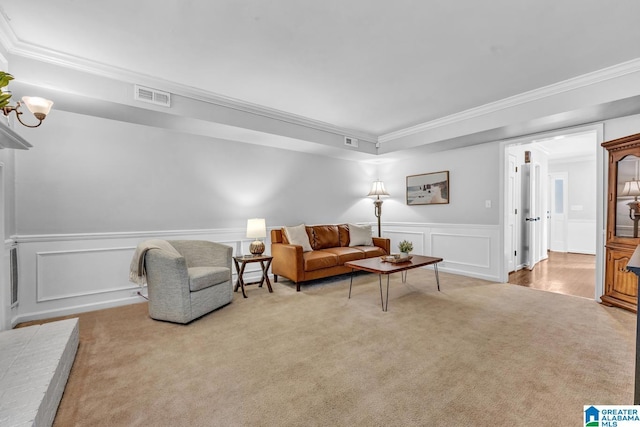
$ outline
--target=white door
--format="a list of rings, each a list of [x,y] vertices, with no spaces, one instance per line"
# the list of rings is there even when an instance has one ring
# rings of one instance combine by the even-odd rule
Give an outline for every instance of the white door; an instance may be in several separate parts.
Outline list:
[[[522,214],[523,220],[522,246],[524,263],[529,270],[533,269],[541,257],[540,253],[541,233],[541,218],[539,213],[540,199],[539,173],[540,169],[540,165],[533,165],[529,163],[522,164],[522,192],[523,210]]]
[[[517,157],[512,154],[508,154],[508,183],[507,212],[508,210],[507,219],[506,254],[507,254],[508,270],[510,272],[515,271],[518,265],[517,260],[517,215],[516,200],[518,200],[517,171]]]
[[[567,190],[568,172],[557,173],[549,174],[550,215],[549,222],[549,250],[559,252],[567,252],[567,239],[568,223],[567,211],[568,197]]]

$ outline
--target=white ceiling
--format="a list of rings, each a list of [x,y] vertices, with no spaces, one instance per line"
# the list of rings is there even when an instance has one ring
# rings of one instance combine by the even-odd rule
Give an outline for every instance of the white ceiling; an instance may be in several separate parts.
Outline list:
[[[29,46],[111,66],[308,118],[377,137],[629,61],[640,57],[640,0],[494,0],[490,1],[332,0],[312,1],[290,0],[191,0],[126,0],[98,1],[60,0],[0,1],[0,11],[17,41]]]

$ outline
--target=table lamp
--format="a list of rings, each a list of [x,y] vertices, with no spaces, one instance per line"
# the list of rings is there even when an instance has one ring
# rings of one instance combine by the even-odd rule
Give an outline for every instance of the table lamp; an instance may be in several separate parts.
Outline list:
[[[247,224],[247,238],[255,238],[256,240],[251,243],[249,249],[251,253],[255,256],[261,256],[265,249],[265,244],[261,241],[257,239],[266,237],[266,226],[264,218],[255,218],[253,219],[248,219]]]
[[[640,196],[640,181],[635,180],[625,182],[624,187],[622,191],[619,196],[624,197],[634,197],[634,201],[627,203],[629,207],[629,216],[633,223],[633,237],[636,238],[638,237],[638,222],[640,219],[640,201],[638,201],[638,196]]]

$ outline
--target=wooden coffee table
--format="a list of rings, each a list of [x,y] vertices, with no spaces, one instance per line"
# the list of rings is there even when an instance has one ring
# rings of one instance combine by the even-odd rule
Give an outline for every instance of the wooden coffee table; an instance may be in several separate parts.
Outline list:
[[[382,310],[387,312],[389,295],[389,275],[393,273],[399,272],[403,273],[402,279],[404,284],[406,280],[406,272],[410,269],[416,268],[428,265],[433,265],[435,274],[438,292],[440,290],[437,263],[444,260],[441,258],[417,255],[413,255],[410,261],[397,263],[385,262],[379,257],[365,259],[345,262],[346,267],[352,268],[351,278],[349,290],[349,297],[350,299],[353,280],[353,271],[358,270],[379,274],[379,280],[381,300]],[[382,282],[382,275],[387,275],[386,304],[383,300]]]

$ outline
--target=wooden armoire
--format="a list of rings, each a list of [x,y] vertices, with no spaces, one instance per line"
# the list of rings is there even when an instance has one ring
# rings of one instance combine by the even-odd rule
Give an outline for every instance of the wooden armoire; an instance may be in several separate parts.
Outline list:
[[[640,217],[640,134],[636,134],[603,143],[602,146],[609,152],[608,172],[607,209],[605,280],[604,293],[601,297],[602,302],[607,305],[615,306],[637,312],[638,288],[638,277],[626,268],[630,258],[640,242],[638,235],[638,224]]]

